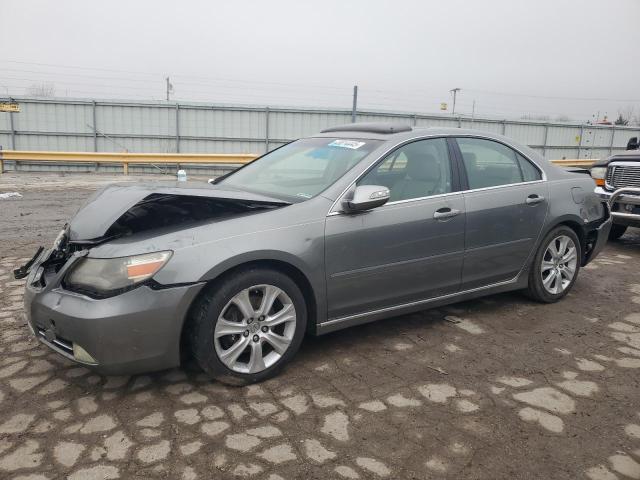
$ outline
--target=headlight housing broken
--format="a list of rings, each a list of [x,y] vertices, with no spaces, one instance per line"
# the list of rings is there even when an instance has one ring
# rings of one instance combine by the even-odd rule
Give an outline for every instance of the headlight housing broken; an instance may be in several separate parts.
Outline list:
[[[65,286],[71,289],[80,291],[103,297],[111,296],[134,288],[152,277],[165,265],[172,255],[171,250],[125,257],[111,258],[82,258],[65,277]]]

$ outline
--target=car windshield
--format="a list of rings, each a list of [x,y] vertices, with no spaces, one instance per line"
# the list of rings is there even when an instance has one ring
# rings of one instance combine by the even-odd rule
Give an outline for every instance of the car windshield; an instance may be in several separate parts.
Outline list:
[[[269,153],[220,181],[221,184],[242,190],[246,190],[296,202],[312,198],[330,186],[373,150],[383,142],[377,140],[333,138],[308,138],[295,141]]]

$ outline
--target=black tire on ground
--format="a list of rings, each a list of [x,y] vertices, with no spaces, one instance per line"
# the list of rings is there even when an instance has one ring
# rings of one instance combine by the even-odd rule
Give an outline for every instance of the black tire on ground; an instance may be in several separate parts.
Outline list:
[[[226,384],[238,386],[259,382],[274,376],[285,366],[298,351],[306,330],[307,316],[306,304],[303,294],[292,279],[279,271],[265,268],[248,267],[234,272],[209,286],[201,295],[191,310],[187,335],[191,352],[198,365],[212,378]],[[261,372],[255,373],[241,373],[230,369],[220,360],[214,346],[214,330],[219,317],[228,302],[239,292],[256,285],[273,285],[285,292],[293,303],[296,313],[296,325],[292,340],[288,348],[278,361]]]
[[[610,231],[608,238],[609,240],[614,241],[619,239],[626,232],[627,228],[625,225],[613,224]]]
[[[541,243],[534,257],[529,273],[528,286],[524,291],[525,295],[534,300],[541,303],[555,303],[569,293],[575,283],[579,273],[582,254],[580,240],[574,231],[567,226],[559,226],[550,231],[545,237]],[[576,247],[577,261],[574,275],[569,285],[561,292],[557,294],[553,294],[549,292],[544,288],[542,280],[542,260],[546,250],[552,240],[561,235],[565,235],[573,240]]]

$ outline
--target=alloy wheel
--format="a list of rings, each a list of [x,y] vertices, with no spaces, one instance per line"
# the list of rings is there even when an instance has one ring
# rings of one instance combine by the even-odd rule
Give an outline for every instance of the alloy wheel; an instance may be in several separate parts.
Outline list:
[[[541,270],[542,282],[546,291],[555,295],[562,293],[571,283],[576,273],[577,261],[577,248],[573,239],[565,235],[560,235],[552,240],[548,245],[542,258]]]
[[[226,304],[218,318],[214,331],[214,346],[219,359],[227,368],[239,373],[258,373],[272,366],[285,354],[293,339],[296,327],[296,309],[290,297],[281,289],[272,285],[256,285],[239,292]]]

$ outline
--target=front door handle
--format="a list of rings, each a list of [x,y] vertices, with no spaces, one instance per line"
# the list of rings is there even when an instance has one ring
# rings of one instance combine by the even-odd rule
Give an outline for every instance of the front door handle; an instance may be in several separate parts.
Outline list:
[[[545,200],[544,197],[540,196],[536,194],[531,194],[533,195],[529,195],[526,199],[526,204],[531,205],[536,205],[543,202]]]
[[[460,214],[461,212],[460,210],[456,209],[452,209],[448,207],[444,207],[439,209],[434,212],[433,217],[434,219],[439,220],[444,220],[452,218]]]

